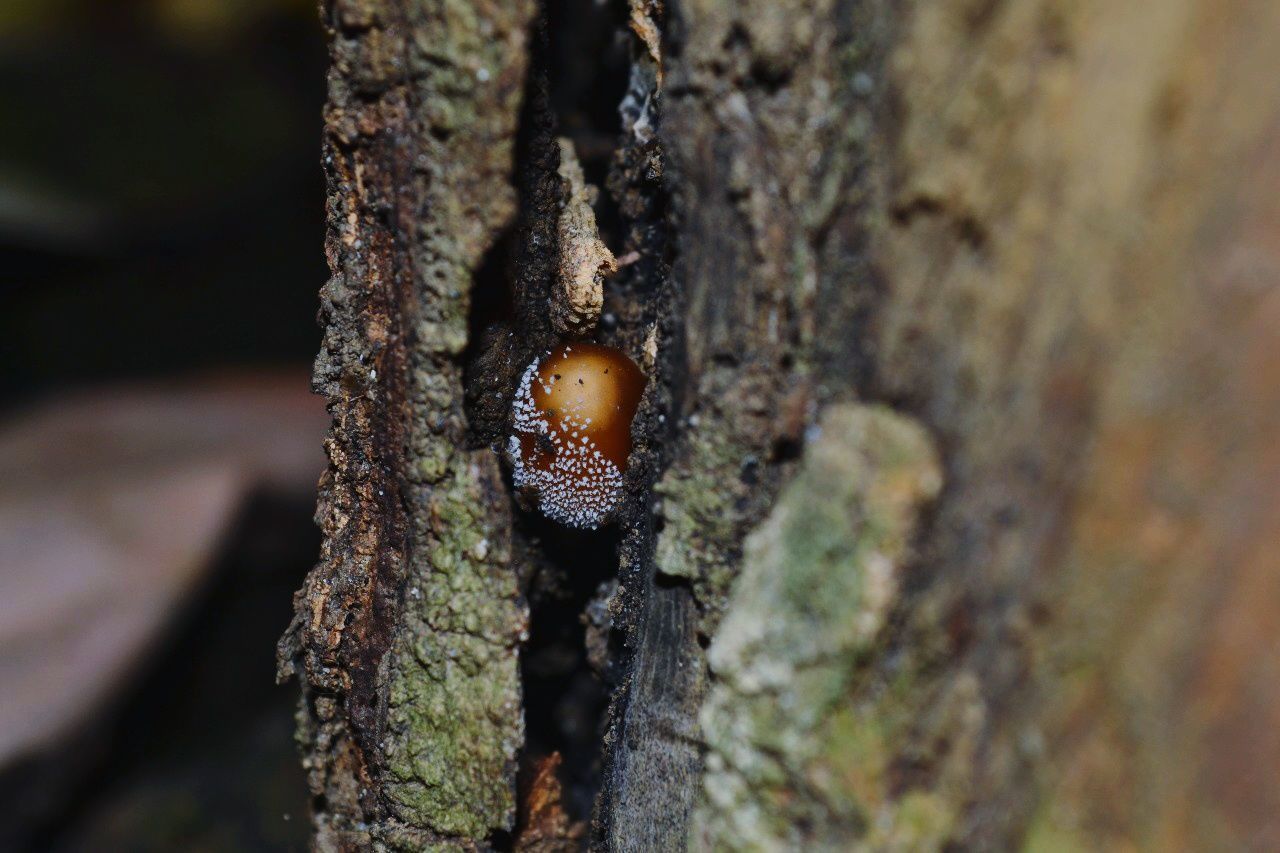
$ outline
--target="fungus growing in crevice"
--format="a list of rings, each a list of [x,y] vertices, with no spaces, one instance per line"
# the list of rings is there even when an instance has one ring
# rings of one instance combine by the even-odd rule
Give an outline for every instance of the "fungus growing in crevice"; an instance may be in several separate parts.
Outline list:
[[[595,529],[608,521],[619,499],[631,443],[631,423],[646,383],[645,376],[632,360],[620,350],[597,344],[571,343],[560,347],[531,362],[522,376],[513,407],[513,432],[507,444],[516,489],[535,499],[538,507],[547,517],[571,527]]]

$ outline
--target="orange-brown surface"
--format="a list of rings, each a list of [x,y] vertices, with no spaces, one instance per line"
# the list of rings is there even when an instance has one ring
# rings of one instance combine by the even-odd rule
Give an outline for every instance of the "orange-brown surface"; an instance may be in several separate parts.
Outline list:
[[[540,363],[537,380],[531,388],[535,405],[548,419],[552,427],[565,435],[575,432],[595,443],[597,450],[625,472],[631,441],[630,427],[646,381],[642,372],[626,354],[617,349],[595,344],[575,343],[556,349]],[[570,430],[565,420],[570,417],[580,426]]]

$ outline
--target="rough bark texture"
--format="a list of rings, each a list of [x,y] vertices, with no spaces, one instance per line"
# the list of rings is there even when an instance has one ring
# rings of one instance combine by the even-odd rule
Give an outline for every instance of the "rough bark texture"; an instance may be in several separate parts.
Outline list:
[[[517,648],[526,618],[510,568],[510,516],[496,461],[488,452],[466,450],[460,357],[466,345],[471,277],[499,232],[515,216],[514,147],[527,61],[526,40],[533,7],[527,2],[344,0],[326,7],[332,58],[324,160],[329,181],[327,253],[333,276],[321,293],[325,343],[316,365],[315,385],[328,400],[335,424],[327,444],[332,466],[322,483],[318,519],[326,538],[321,560],[298,595],[296,620],[281,644],[282,669],[299,673],[305,690],[299,731],[316,801],[316,843],[320,849],[362,849],[375,845],[417,849],[442,841],[467,846],[513,828],[515,760],[522,738]]]
[[[1277,534],[1280,530],[1277,260],[1280,61],[1269,47],[1280,30],[1280,9],[1265,3],[1074,4],[1027,1],[897,4],[844,40],[849,4],[683,4],[681,66],[697,116],[672,103],[666,134],[711,179],[683,184],[690,340],[751,325],[738,313],[790,292],[816,255],[817,317],[853,318],[817,333],[818,388],[840,373],[824,374],[822,354],[854,347],[858,392],[920,419],[943,451],[947,484],[916,544],[917,557],[892,618],[868,654],[851,656],[829,728],[793,738],[732,722],[772,694],[802,714],[830,703],[831,683],[742,684],[743,662],[712,654],[713,699],[702,718],[712,754],[693,840],[702,846],[876,846],[1081,849],[1131,845],[1149,849],[1265,849],[1276,844],[1277,822]],[[726,604],[724,579],[738,569],[737,542],[710,477],[679,503],[683,514],[709,500],[705,513],[664,531],[663,568],[691,569],[709,613],[727,610],[726,627],[751,616],[750,584]],[[802,542],[767,562],[786,579],[803,580],[815,560]],[[712,456],[669,470],[663,488],[731,470]],[[690,447],[721,448],[742,419],[733,416]],[[793,509],[783,502],[756,535],[767,540]],[[840,627],[817,611],[802,618],[819,635]],[[696,311],[701,290],[725,300],[701,319]],[[726,395],[703,385],[702,406],[722,405]],[[849,187],[843,166],[865,158],[865,169]],[[761,329],[723,348],[749,352]],[[792,222],[818,225],[779,243]],[[857,105],[864,94],[875,104],[867,126]],[[817,85],[823,109],[803,110]],[[771,259],[791,266],[754,277]],[[702,261],[716,285],[698,286]],[[852,570],[871,581],[874,562]],[[874,269],[859,271],[858,245]]]
[[[302,594],[283,658],[303,675],[302,735],[317,795],[320,846],[499,844],[512,827],[514,766],[522,733],[517,657],[524,585],[556,568],[618,577],[606,607],[613,629],[591,846],[600,849],[1096,848],[1267,849],[1280,845],[1280,632],[1275,628],[1280,598],[1280,300],[1280,6],[1255,0],[1118,3],[1005,0],[882,3],[877,0],[631,0],[632,66],[610,185],[620,223],[614,252],[633,261],[605,284],[603,340],[625,348],[651,372],[620,512],[617,567],[598,562],[600,540],[573,540],[567,562],[537,522],[513,506],[491,450],[467,448],[500,440],[515,370],[556,339],[549,321],[563,185],[545,66],[535,49],[521,145],[514,144],[534,8],[517,2],[332,8],[334,67],[326,157],[331,178],[327,335],[316,376],[336,418],[320,512],[327,549]],[[510,317],[487,333],[466,379],[469,425],[462,418],[467,293],[484,253],[511,222]],[[558,814],[547,831],[569,845],[580,833]]]
[[[929,636],[952,638],[946,668],[915,687],[911,708],[977,679],[971,759],[951,752],[964,738],[922,756],[911,787],[942,789],[956,819],[949,835],[972,843],[1208,849],[1274,846],[1280,838],[1276,604],[1280,587],[1275,558],[1280,508],[1276,434],[1280,424],[1278,261],[1280,85],[1280,8],[1271,3],[1190,1],[1134,4],[1033,2],[920,4],[903,18],[888,69],[898,125],[884,135],[881,211],[871,237],[886,294],[874,325],[878,393],[909,400],[947,447],[949,485],[926,544],[928,580],[906,606],[913,626],[900,640],[920,664]]]

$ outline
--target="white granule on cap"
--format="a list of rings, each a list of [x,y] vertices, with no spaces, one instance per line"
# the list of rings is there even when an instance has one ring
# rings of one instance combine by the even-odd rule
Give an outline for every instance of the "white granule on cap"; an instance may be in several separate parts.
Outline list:
[[[593,529],[605,522],[616,505],[622,489],[623,477],[618,467],[597,450],[595,442],[587,436],[579,436],[590,425],[591,419],[579,416],[587,401],[582,398],[573,400],[557,414],[559,421],[553,425],[535,403],[532,391],[534,382],[538,381],[538,367],[548,353],[529,364],[522,377],[514,402],[514,434],[509,437],[507,451],[514,467],[513,480],[517,489],[530,489],[537,495],[539,508],[548,518],[571,527]],[[528,437],[535,448],[541,443],[554,453],[546,471],[541,466],[525,463],[521,437]],[[548,395],[559,378],[554,377],[542,388]]]

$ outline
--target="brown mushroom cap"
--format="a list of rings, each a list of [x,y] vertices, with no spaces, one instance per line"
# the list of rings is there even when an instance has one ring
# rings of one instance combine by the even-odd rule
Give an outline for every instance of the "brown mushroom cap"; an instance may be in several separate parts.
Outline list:
[[[541,361],[536,382],[531,389],[534,403],[553,427],[571,436],[574,432],[591,440],[603,456],[625,471],[631,443],[630,427],[645,385],[645,377],[631,359],[622,351],[601,345],[576,343],[562,347]]]
[[[620,350],[596,344],[573,343],[558,348],[532,364],[524,375],[515,400],[515,431],[508,449],[514,463],[516,488],[533,489],[543,512],[553,519],[577,527],[595,527],[607,519],[619,496],[631,443],[630,426],[645,386],[645,376],[630,358]]]

